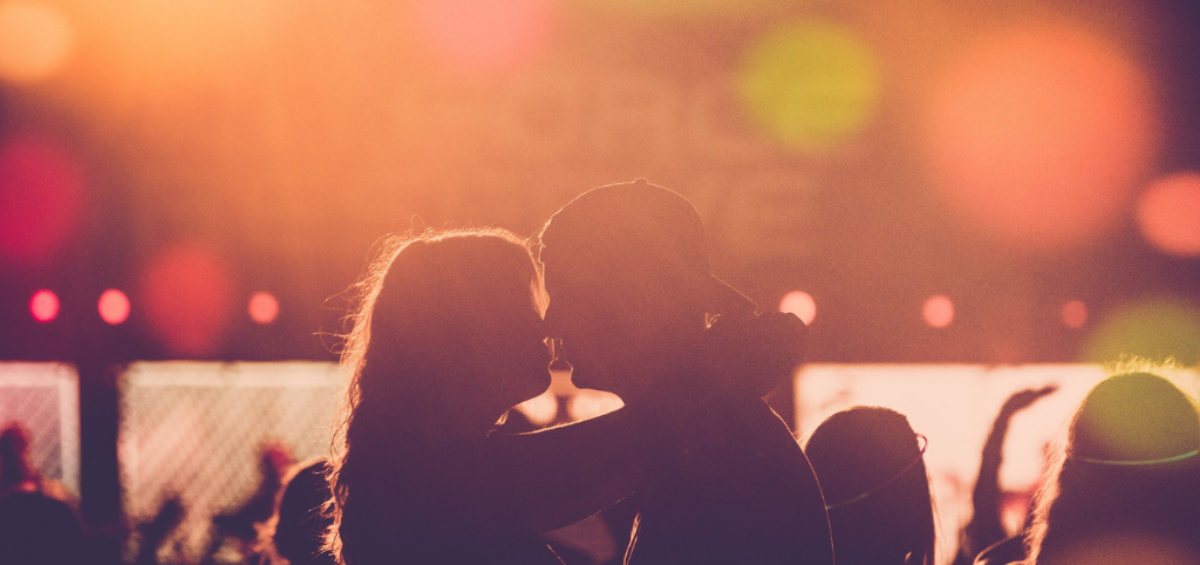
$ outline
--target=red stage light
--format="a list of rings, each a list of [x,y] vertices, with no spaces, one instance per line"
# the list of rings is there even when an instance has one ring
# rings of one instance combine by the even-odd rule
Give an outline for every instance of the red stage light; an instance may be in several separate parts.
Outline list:
[[[279,305],[275,296],[268,292],[258,292],[251,297],[248,307],[249,315],[254,322],[265,325],[274,322],[277,317],[279,310]]]
[[[114,289],[108,289],[101,294],[98,303],[98,310],[99,314],[104,321],[111,325],[117,325],[126,321],[130,313],[131,307],[129,300],[122,291]]]
[[[944,328],[951,324],[954,318],[954,305],[950,298],[942,295],[935,295],[925,301],[922,311],[925,322],[930,326],[934,328]]]
[[[811,295],[802,291],[794,291],[785,295],[781,301],[779,308],[780,312],[792,313],[798,317],[807,325],[811,325],[816,316],[816,305],[814,300]]]
[[[43,289],[34,293],[30,302],[30,310],[33,318],[39,322],[48,322],[53,320],[57,317],[60,307],[60,303],[58,298],[54,292]]]
[[[8,260],[19,265],[32,266],[43,264],[61,245],[76,225],[82,206],[84,176],[81,170],[61,147],[47,139],[29,136],[7,139],[0,148],[0,218],[4,219],[0,224],[0,260]]]
[[[171,354],[194,357],[212,354],[217,348],[230,319],[234,284],[229,270],[222,259],[208,247],[200,244],[181,244],[166,250],[147,266],[140,279],[140,292],[143,299],[147,322]]]
[[[1087,31],[1064,26],[1034,25],[986,35],[959,56],[936,86],[923,118],[923,153],[931,181],[960,223],[1011,249],[1046,252],[1086,244],[1115,229],[1134,188],[1152,164],[1158,148],[1161,129],[1151,85],[1142,70],[1113,44]]]
[[[1190,172],[1167,176],[1157,181],[1139,197],[1137,209],[1138,224],[1146,240],[1164,253],[1185,257],[1200,255],[1200,173]]]
[[[553,5],[551,0],[416,0],[413,4],[416,19],[426,40],[436,54],[458,69],[471,74],[489,74],[510,69],[526,61],[547,42],[553,19]]]
[[[1082,328],[1087,321],[1088,313],[1085,303],[1079,300],[1071,300],[1064,304],[1062,308],[1061,315],[1063,324],[1068,328],[1077,329]]]

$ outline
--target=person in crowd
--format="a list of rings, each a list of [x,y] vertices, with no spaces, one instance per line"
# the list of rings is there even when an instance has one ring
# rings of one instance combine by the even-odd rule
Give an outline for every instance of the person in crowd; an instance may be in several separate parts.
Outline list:
[[[0,497],[17,492],[38,492],[74,506],[74,499],[63,484],[43,476],[30,461],[29,453],[30,435],[24,425],[18,422],[10,422],[0,433]]]
[[[831,524],[836,562],[840,565],[934,565],[936,536],[931,493],[924,457],[927,440],[913,430],[905,416],[888,408],[859,406],[836,413],[820,424],[807,441],[806,452],[816,472],[825,496]]]
[[[1039,389],[1027,389],[1015,393],[1008,398],[997,415],[982,451],[980,468],[973,492],[973,516],[961,533],[960,546],[953,562],[957,565],[972,564],[986,549],[989,560],[1001,559],[1001,564],[1024,559],[1023,535],[1008,537],[1002,519],[1001,494],[999,479],[1004,443],[1013,416],[1047,395],[1057,391],[1057,386],[1047,386]]]
[[[546,318],[552,336],[560,340],[576,386],[614,392],[631,408],[646,405],[657,383],[696,379],[713,351],[703,340],[707,320],[714,315],[735,318],[756,306],[711,274],[704,227],[693,205],[675,191],[640,181],[604,186],[581,194],[554,214],[540,232],[540,254],[549,300]],[[679,444],[659,451],[645,464],[646,478],[636,489],[637,516],[626,553],[627,564],[827,564],[833,561],[832,543],[821,493],[812,469],[786,424],[758,397],[723,396],[692,419],[676,422],[686,433]]]
[[[261,528],[259,552],[273,565],[335,565],[334,557],[323,549],[325,536],[331,523],[329,516],[323,512],[324,506],[331,496],[327,478],[329,467],[327,459],[320,459],[296,465],[284,478],[283,487],[279,493],[274,515]]]
[[[347,378],[346,401],[330,465],[332,524],[327,546],[346,565],[385,563],[559,564],[558,558],[536,534],[573,523],[622,498],[638,480],[641,461],[678,433],[673,424],[706,404],[706,400],[738,390],[760,396],[797,364],[803,326],[785,317],[765,317],[752,324],[714,325],[709,333],[730,360],[743,360],[754,369],[743,382],[708,371],[716,377],[683,383],[665,380],[646,394],[652,399],[643,406],[623,408],[598,418],[537,433],[514,435],[492,433],[498,419],[511,407],[545,391],[550,383],[543,311],[545,300],[539,269],[525,243],[503,229],[482,229],[425,234],[388,243],[360,284],[361,295],[341,359]],[[772,343],[777,356],[764,355],[758,343]],[[756,347],[735,348],[744,341]]]
[[[213,517],[214,534],[204,560],[206,562],[217,562],[217,553],[231,549],[247,557],[252,557],[259,538],[259,525],[271,518],[275,509],[275,501],[282,484],[282,477],[292,463],[293,458],[290,450],[286,445],[276,442],[268,442],[261,447],[259,458],[259,480],[257,490],[238,507]]]
[[[1200,563],[1200,421],[1194,401],[1168,380],[1147,372],[1131,372],[1107,378],[1090,391],[1071,420],[1066,448],[1051,468],[1036,501],[1035,520],[1027,539],[1029,565],[1112,563],[1167,563],[1184,565]]]
[[[17,490],[0,497],[0,563],[7,563],[27,565],[75,565],[82,562],[84,556],[82,552],[84,538],[82,527],[71,506],[65,502],[37,490]]]

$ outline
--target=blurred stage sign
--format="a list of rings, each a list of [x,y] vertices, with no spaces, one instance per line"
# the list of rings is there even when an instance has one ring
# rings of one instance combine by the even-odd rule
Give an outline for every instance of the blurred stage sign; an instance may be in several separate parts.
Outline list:
[[[21,423],[30,435],[29,454],[33,467],[49,479],[59,481],[77,498],[80,494],[80,456],[79,381],[75,368],[67,364],[53,363],[0,362],[0,426],[6,426],[10,423]]]

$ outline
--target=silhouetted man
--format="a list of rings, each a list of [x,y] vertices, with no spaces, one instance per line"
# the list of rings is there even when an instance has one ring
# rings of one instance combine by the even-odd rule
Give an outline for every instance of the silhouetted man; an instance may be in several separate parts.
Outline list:
[[[753,304],[710,274],[704,228],[693,206],[679,194],[641,181],[596,188],[576,198],[553,216],[541,233],[546,288],[551,300],[545,318],[554,336],[561,339],[576,385],[615,392],[631,407],[644,403],[657,380],[684,378],[699,371],[712,352],[705,350],[702,339],[709,315],[746,316],[753,312]],[[759,398],[730,397],[715,400],[701,417],[675,426],[686,431],[679,447],[664,451],[646,466],[646,479],[635,494],[639,511],[625,559],[627,564],[830,564],[834,558],[825,507],[812,469],[784,422]]]

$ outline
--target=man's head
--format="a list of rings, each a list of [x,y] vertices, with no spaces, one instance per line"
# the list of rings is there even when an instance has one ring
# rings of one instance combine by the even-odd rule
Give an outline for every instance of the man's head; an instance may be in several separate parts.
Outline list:
[[[754,304],[711,275],[703,225],[693,206],[678,193],[641,181],[603,186],[584,193],[558,211],[541,231],[541,255],[550,302],[545,318],[554,336],[562,339],[565,356],[574,368],[573,378],[578,386],[611,390],[628,400],[645,390],[644,376],[662,374],[689,360],[690,348],[705,328],[705,314],[753,311]]]

